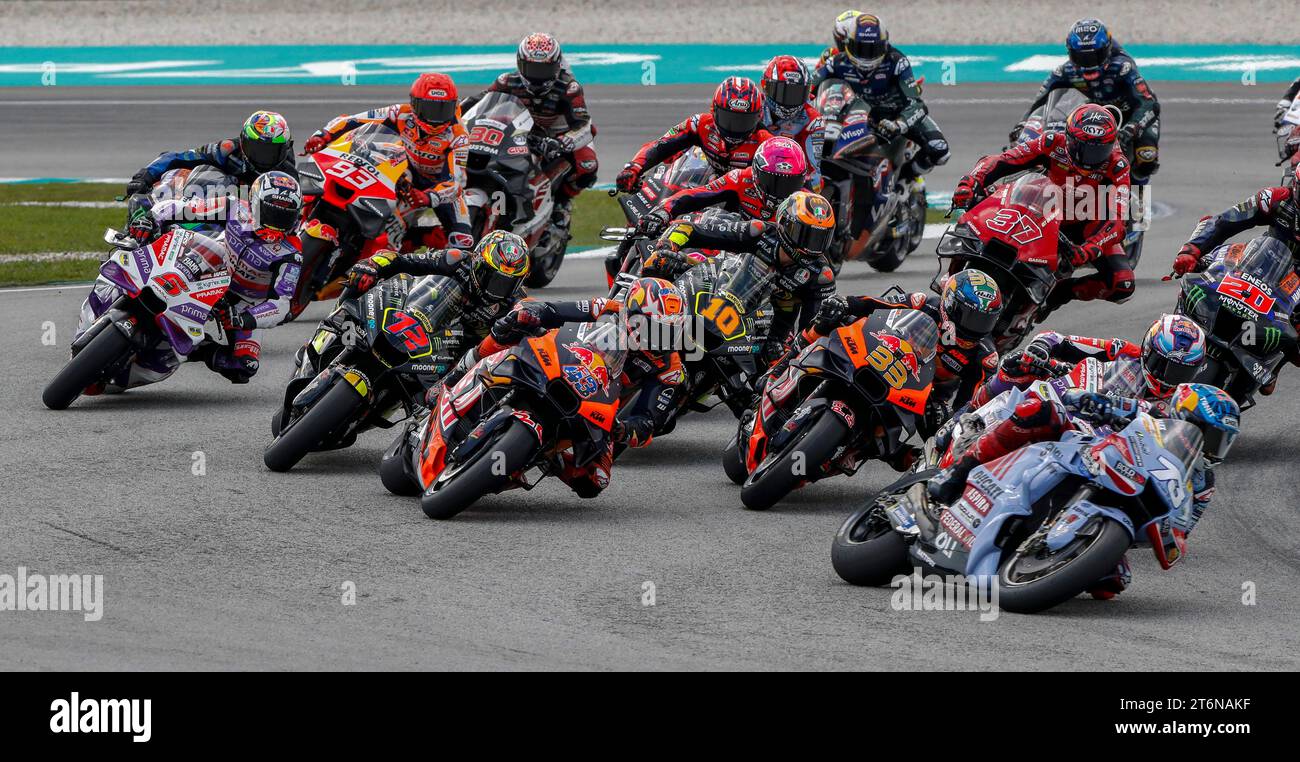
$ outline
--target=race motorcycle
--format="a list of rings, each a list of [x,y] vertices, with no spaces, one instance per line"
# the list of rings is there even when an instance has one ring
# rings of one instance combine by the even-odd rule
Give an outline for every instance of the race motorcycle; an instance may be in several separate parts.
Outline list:
[[[826,181],[824,194],[835,210],[837,221],[837,241],[832,247],[832,259],[837,265],[849,259],[862,259],[878,271],[892,272],[920,245],[924,232],[926,205],[924,190],[903,182],[900,170],[921,148],[903,134],[884,144],[873,130],[869,106],[854,94],[849,85],[842,80],[828,79],[819,86],[815,105],[826,119],[825,136],[826,151],[822,161],[821,172]],[[851,232],[855,215],[865,219],[865,205],[872,209],[874,226],[853,236]]]
[[[407,155],[396,132],[380,124],[366,124],[337,138],[326,147],[299,160],[298,169],[304,204],[302,215],[302,279],[294,306],[295,317],[311,300],[333,298],[341,287],[341,278],[348,268],[380,247],[398,248],[405,232],[403,219],[398,215],[399,195],[409,184]]]
[[[429,410],[407,426],[382,457],[380,479],[390,492],[400,495],[420,495],[421,508],[430,518],[449,519],[484,497],[518,486],[528,490],[563,467],[562,452],[571,451],[575,466],[584,467],[607,451],[619,403],[621,370],[626,354],[624,333],[617,320],[606,319],[596,323],[569,324],[483,358],[452,387],[440,386]]]
[[[841,578],[855,585],[883,585],[914,567],[943,575],[962,575],[972,584],[998,585],[998,603],[1003,610],[1035,614],[1081,594],[1114,568],[1134,542],[1148,541],[1161,567],[1169,570],[1185,553],[1185,534],[1171,522],[1191,514],[1191,475],[1202,455],[1203,433],[1194,423],[1175,419],[1157,419],[1140,412],[1130,423],[1112,419],[1096,427],[1076,417],[1077,431],[1067,432],[1060,441],[1032,444],[973,470],[961,498],[948,507],[934,502],[925,484],[987,427],[1008,417],[1030,390],[1012,389],[952,424],[951,445],[941,451],[932,439],[916,468],[845,519],[832,543],[832,565]],[[1099,363],[1090,359],[1076,367],[1073,379],[1036,382],[1031,390],[1043,398],[1061,402],[1060,391],[1069,386],[1106,385]]]
[[[91,385],[113,378],[132,361],[138,352],[166,346],[182,358],[209,347],[229,345],[229,335],[211,317],[214,308],[226,295],[232,279],[224,265],[214,271],[199,249],[226,251],[223,245],[192,230],[174,229],[145,246],[111,228],[105,232],[104,241],[115,248],[100,267],[100,276],[125,292],[72,345],[72,357],[43,390],[42,401],[51,410],[65,409]]]
[[[915,310],[893,310],[873,313],[812,342],[792,359],[785,371],[771,381],[759,396],[754,414],[745,418],[737,436],[747,475],[740,494],[746,509],[762,510],[771,507],[793,490],[812,482],[840,474],[852,476],[866,460],[887,460],[901,452],[923,418],[933,381],[937,328],[932,318]]]
[[[1052,291],[1073,273],[1073,266],[1058,253],[1068,242],[1060,230],[1060,216],[1047,211],[1060,206],[1055,185],[1045,176],[1028,172],[1012,181],[994,186],[992,193],[961,214],[956,225],[944,233],[937,246],[939,269],[931,284],[936,293],[941,293],[943,284],[949,275],[965,269],[979,269],[997,281],[1005,302],[1005,306],[991,334],[998,351],[1004,354],[1022,342],[1044,318],[1044,307]]]
[[[264,463],[271,471],[287,472],[310,452],[349,447],[366,429],[392,427],[423,403],[425,391],[453,366],[458,358],[462,334],[457,321],[469,299],[461,282],[452,277],[399,275],[385,280],[359,296],[346,291],[333,312],[322,321],[312,339],[297,352],[295,374],[286,387],[283,402],[271,421],[274,439],[264,452]]]
[[[599,233],[602,240],[619,244],[614,255],[606,258],[606,270],[611,286],[610,298],[619,298],[630,282],[639,276],[641,265],[653,240],[636,232],[641,219],[664,200],[682,190],[702,186],[713,180],[716,174],[699,148],[693,147],[671,161],[658,165],[645,175],[634,193],[620,195],[617,190],[609,191],[610,196],[616,196],[627,221],[627,227],[606,227]]]
[[[1015,139],[1018,144],[1026,143],[1046,133],[1064,132],[1067,118],[1077,108],[1090,102],[1082,92],[1071,88],[1052,91],[1043,105],[1030,112]],[[1145,232],[1149,226],[1145,205],[1148,200],[1145,189],[1146,185],[1134,185],[1134,191],[1130,197],[1130,219],[1127,226],[1123,247],[1135,269],[1140,259]],[[1126,141],[1120,145],[1131,165],[1134,159],[1134,146]],[[1117,126],[1123,124],[1123,115],[1117,107],[1107,106],[1115,118]]]
[[[1255,392],[1276,380],[1281,364],[1296,352],[1298,336],[1290,318],[1297,304],[1300,277],[1293,268],[1291,250],[1280,240],[1266,236],[1257,238],[1246,244],[1225,244],[1214,251],[1215,261],[1204,272],[1187,275],[1183,280],[1176,310],[1199,324],[1206,333],[1207,362],[1197,378],[1200,382],[1220,387],[1234,398],[1243,410],[1255,405]]]
[[[1282,116],[1276,132],[1276,141],[1279,157],[1278,166],[1285,166],[1281,181],[1282,185],[1286,187],[1294,187],[1296,169],[1300,162],[1300,98],[1295,98]]]
[[[470,215],[472,236],[478,241],[485,233],[498,229],[511,231],[521,236],[528,245],[532,258],[526,284],[529,288],[541,288],[551,283],[558,273],[571,235],[567,227],[552,222],[555,190],[574,169],[554,140],[536,132],[532,117],[526,106],[513,95],[493,92],[488,94],[463,117],[469,134],[469,152],[465,196]]]

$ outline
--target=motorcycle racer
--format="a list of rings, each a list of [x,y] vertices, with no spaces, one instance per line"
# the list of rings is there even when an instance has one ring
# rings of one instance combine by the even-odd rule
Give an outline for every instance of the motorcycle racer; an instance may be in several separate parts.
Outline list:
[[[598,163],[593,141],[596,131],[586,104],[584,90],[565,61],[559,44],[551,34],[533,33],[522,39],[517,51],[517,71],[503,73],[483,92],[465,99],[461,107],[468,110],[489,92],[501,92],[514,96],[528,108],[536,125],[555,141],[574,169],[557,192],[553,219],[567,231],[569,224],[573,199],[596,182]]]
[[[636,391],[627,406],[620,407],[607,451],[582,469],[575,467],[571,451],[563,453],[558,476],[582,498],[595,497],[609,484],[615,443],[637,448],[649,445],[655,432],[661,430],[670,418],[686,378],[676,343],[683,338],[686,319],[685,300],[675,285],[663,279],[642,277],[631,284],[627,298],[622,303],[604,298],[574,302],[546,302],[525,300],[493,325],[491,332],[475,350],[476,357],[484,357],[513,345],[528,336],[536,336],[571,322],[593,322],[606,315],[621,314],[630,350],[620,380],[624,395]]]
[[[1111,36],[1105,25],[1095,18],[1086,18],[1075,22],[1066,38],[1068,60],[1050,73],[1010,137],[1013,143],[1030,113],[1044,104],[1051,92],[1058,89],[1073,88],[1085,94],[1093,104],[1118,107],[1125,121],[1119,132],[1121,143],[1132,147],[1133,155],[1132,175],[1135,183],[1144,184],[1159,169],[1158,150],[1160,123],[1160,107],[1155,95],[1139,72],[1135,61]]]
[[[454,277],[461,282],[469,295],[469,305],[462,314],[461,325],[467,339],[463,346],[471,347],[488,335],[494,322],[512,309],[522,296],[530,261],[527,245],[518,235],[508,231],[494,230],[485,235],[471,251],[450,248],[402,254],[389,250],[382,251],[354,265],[346,274],[346,286],[356,292],[364,293],[382,280],[400,273],[415,275],[438,275]]]
[[[1290,248],[1296,261],[1300,264],[1300,204],[1294,187],[1264,187],[1246,200],[1217,215],[1202,218],[1176,256],[1173,267],[1174,272],[1179,275],[1202,271],[1210,263],[1203,260],[1209,253],[1235,235],[1259,226],[1268,226],[1265,235],[1280,240]],[[1296,166],[1295,177],[1300,181],[1300,166]]]
[[[822,303],[810,327],[804,331],[803,337],[808,343],[838,327],[854,321],[881,309],[916,309],[931,317],[939,328],[939,340],[936,348],[935,387],[929,399],[939,404],[930,412],[929,430],[933,431],[950,417],[952,409],[966,405],[976,391],[999,369],[999,356],[990,335],[1004,307],[1001,292],[995,281],[980,270],[961,270],[946,280],[940,296],[924,292],[906,293],[896,287],[878,298],[869,296],[833,296]]]
[[[808,70],[798,58],[788,55],[780,55],[771,59],[764,71],[760,84],[764,92],[765,104],[763,126],[774,135],[791,138],[801,147],[809,165],[808,189],[821,193],[823,181],[819,171],[824,147],[825,120],[815,107],[808,102],[810,77]]]
[[[232,277],[226,296],[214,307],[213,319],[231,335],[229,346],[204,345],[185,359],[203,360],[209,368],[236,384],[246,384],[259,370],[262,331],[284,322],[290,315],[290,306],[300,273],[300,246],[295,235],[303,198],[296,178],[275,170],[258,178],[252,185],[248,202],[230,196],[213,201],[198,199],[161,201],[136,216],[129,234],[142,243],[151,240],[172,222],[193,219],[225,220],[221,236],[214,238],[202,237],[197,247],[212,270],[227,269]],[[108,382],[109,391],[155,382],[173,373],[182,361],[169,346],[140,351],[134,364],[125,369],[122,376]],[[101,277],[82,307],[78,336],[115,302],[122,290]],[[107,389],[98,387],[85,392],[94,395]]]
[[[278,113],[259,110],[250,115],[243,125],[237,137],[218,141],[190,150],[164,152],[153,161],[136,172],[126,186],[126,196],[131,197],[145,193],[169,170],[205,166],[212,166],[233,177],[243,186],[251,185],[262,174],[274,171],[282,172],[296,179],[297,173],[293,155],[293,144],[287,121]]]
[[[1053,289],[1046,308],[1051,311],[1073,299],[1090,300],[1101,298],[1119,303],[1131,297],[1136,280],[1128,257],[1123,248],[1130,190],[1130,166],[1116,142],[1117,131],[1112,113],[1100,106],[1086,103],[1068,116],[1065,132],[1048,132],[1028,142],[1014,145],[1002,153],[983,157],[959,183],[952,196],[953,208],[968,208],[990,182],[1027,169],[1044,169],[1047,177],[1063,191],[1066,210],[1080,210],[1062,221],[1061,230],[1074,244],[1063,254],[1075,268],[1092,263],[1098,273],[1068,279]]]
[[[847,10],[840,13],[835,19],[832,36],[832,45],[824,49],[817,62],[818,68],[833,56],[844,51],[844,46],[854,27],[855,19],[863,13],[857,10]]]
[[[1283,118],[1297,96],[1300,95],[1300,77],[1297,77],[1290,85],[1282,98],[1276,105],[1276,110],[1273,121],[1273,125],[1275,130],[1280,128],[1283,123]]]
[[[742,169],[749,165],[759,145],[774,136],[761,126],[764,107],[764,97],[761,89],[749,78],[729,77],[721,83],[715,91],[710,110],[688,117],[659,138],[644,145],[618,175],[615,182],[618,190],[629,193],[635,190],[642,174],[648,169],[671,160],[691,147],[699,147],[715,173],[722,174],[732,169]]]
[[[771,297],[775,312],[761,356],[768,365],[783,356],[796,328],[802,330],[810,325],[822,302],[835,294],[835,275],[824,255],[834,232],[834,214],[829,202],[819,195],[799,190],[782,202],[773,221],[744,220],[734,215],[721,214],[694,222],[678,220],[665,231],[655,243],[643,266],[643,274],[673,276],[691,266],[680,250],[686,247],[752,254],[773,269],[775,290]]]
[[[426,73],[420,75],[411,86],[409,101],[338,117],[313,134],[304,145],[304,153],[314,153],[344,134],[365,124],[379,123],[398,133],[406,150],[412,183],[404,194],[411,209],[432,207],[443,225],[449,247],[466,250],[473,246],[467,203],[464,199],[465,173],[468,154],[468,135],[461,121],[456,86],[448,74]]]
[[[841,50],[822,62],[811,75],[810,92],[815,93],[819,84],[828,79],[842,79],[851,87],[856,95],[868,104],[875,131],[883,140],[888,141],[904,134],[922,149],[902,170],[905,179],[917,179],[935,167],[947,163],[951,151],[945,137],[929,114],[908,58],[890,43],[888,33],[879,18],[863,12],[844,24],[845,38]],[[837,20],[837,34],[842,24]]]
[[[741,214],[746,218],[771,222],[780,204],[793,193],[807,185],[808,167],[803,151],[795,141],[787,137],[774,137],[763,142],[756,150],[753,161],[748,168],[730,171],[704,185],[679,191],[663,201],[639,221],[640,231],[651,236],[659,235],[672,219],[713,206],[722,206],[726,211]]]

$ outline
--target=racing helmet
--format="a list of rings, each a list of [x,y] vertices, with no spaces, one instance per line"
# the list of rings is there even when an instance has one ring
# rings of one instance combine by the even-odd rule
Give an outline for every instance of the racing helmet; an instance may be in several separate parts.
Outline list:
[[[1240,408],[1237,402],[1223,390],[1211,385],[1196,383],[1186,383],[1176,386],[1170,400],[1170,417],[1191,422],[1200,428],[1204,437],[1202,453],[1208,462],[1217,463],[1225,458],[1240,431]]]
[[[998,283],[991,277],[978,269],[966,269],[958,272],[948,278],[943,287],[940,305],[941,320],[945,324],[951,324],[959,338],[974,341],[984,338],[992,332],[1002,312],[1004,304]]]
[[[250,115],[243,125],[238,142],[240,150],[253,169],[260,173],[269,172],[292,157],[292,142],[287,120],[279,113],[263,110],[259,110]]]
[[[512,300],[520,294],[529,270],[530,257],[527,245],[521,237],[514,233],[502,230],[494,230],[484,235],[471,253],[470,273],[474,284],[482,295],[496,301]]]
[[[1203,329],[1185,315],[1162,315],[1148,330],[1141,347],[1141,361],[1147,386],[1151,393],[1160,398],[1168,398],[1179,384],[1190,383],[1195,377],[1206,360],[1206,338]]]
[[[884,61],[890,50],[889,35],[878,16],[862,12],[852,20],[844,45],[844,52],[857,69],[864,72],[874,71]]]
[[[1070,61],[1085,79],[1092,80],[1099,78],[1112,53],[1113,43],[1108,31],[1104,24],[1096,18],[1085,18],[1075,22],[1071,28],[1066,40],[1066,45]]]
[[[555,37],[547,33],[538,32],[529,35],[521,40],[517,50],[517,67],[520,74],[529,84],[529,89],[538,92],[549,86],[559,77],[562,66],[562,52],[559,44]]]
[[[805,185],[808,168],[807,161],[803,151],[796,141],[787,137],[773,137],[761,143],[755,153],[751,166],[756,187],[769,198],[779,200],[784,199]]]
[[[715,91],[711,108],[713,119],[720,135],[729,143],[737,144],[749,139],[761,122],[764,106],[764,95],[751,79],[740,77],[729,77],[722,82]]]
[[[419,76],[412,85],[410,92],[410,107],[415,120],[422,132],[429,133],[436,132],[445,125],[457,119],[459,115],[459,107],[457,89],[451,77],[441,73],[424,73]]]
[[[1115,148],[1118,130],[1115,118],[1110,110],[1095,104],[1085,104],[1077,108],[1067,117],[1065,133],[1067,150],[1071,160],[1078,168],[1085,170],[1094,170],[1106,164]]]
[[[807,69],[799,59],[790,55],[778,55],[770,60],[763,74],[760,82],[768,108],[778,120],[789,120],[802,112],[810,93],[810,76]]]
[[[625,299],[623,313],[625,317],[631,348],[659,351],[669,351],[681,348],[687,319],[685,300],[680,290],[670,281],[661,278],[643,277],[634,280]]]
[[[801,190],[794,193],[785,199],[778,208],[775,220],[780,243],[797,260],[812,260],[823,254],[829,246],[835,230],[835,217],[830,203],[823,197],[815,193]]]
[[[297,228],[303,203],[303,198],[298,181],[286,173],[273,170],[258,177],[251,188],[249,203],[252,229],[255,235],[267,242],[277,241],[294,234]]]

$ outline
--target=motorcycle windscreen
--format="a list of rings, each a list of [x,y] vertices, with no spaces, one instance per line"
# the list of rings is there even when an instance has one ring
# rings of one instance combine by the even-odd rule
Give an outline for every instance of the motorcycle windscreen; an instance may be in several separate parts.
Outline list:
[[[1204,444],[1204,436],[1198,426],[1186,420],[1163,419],[1154,419],[1158,430],[1160,445],[1179,461],[1185,474],[1190,474],[1201,455]],[[1178,490],[1172,490],[1176,495]]]
[[[670,164],[661,177],[661,182],[668,188],[682,189],[702,186],[714,179],[714,173],[703,153],[698,147],[692,147]]]
[[[494,160],[511,173],[524,173],[528,171],[531,154],[527,139],[534,126],[532,115],[521,101],[509,93],[491,92],[476,104],[463,119],[470,134],[470,169],[477,171],[485,170]]]
[[[775,273],[771,266],[752,255],[724,254],[710,265],[715,268],[712,289],[699,288],[693,294],[687,290],[688,306],[694,319],[688,327],[687,334],[695,345],[701,345],[710,351],[721,348],[722,343],[744,340],[752,327],[748,317],[768,295]],[[705,335],[698,336],[701,328]]]

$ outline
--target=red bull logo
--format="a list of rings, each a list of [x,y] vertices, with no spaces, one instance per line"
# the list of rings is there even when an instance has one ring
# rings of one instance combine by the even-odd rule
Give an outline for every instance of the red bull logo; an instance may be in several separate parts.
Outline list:
[[[899,359],[913,377],[919,379],[919,363],[914,351],[909,342],[891,334],[883,332],[871,332],[871,336],[881,344],[890,349]]]
[[[578,344],[567,344],[563,346],[578,360],[579,365],[567,365],[563,367],[564,375],[584,398],[595,394],[597,390],[604,392],[608,390],[610,378],[609,370],[602,356],[586,346]]]

